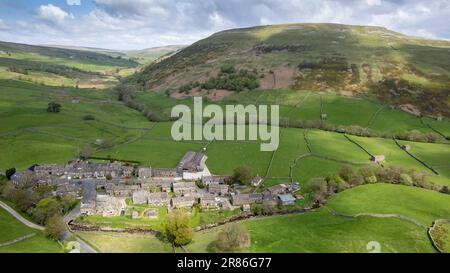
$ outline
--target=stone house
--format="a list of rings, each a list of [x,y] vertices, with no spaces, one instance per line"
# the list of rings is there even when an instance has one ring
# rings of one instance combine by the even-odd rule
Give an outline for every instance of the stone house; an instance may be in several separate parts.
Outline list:
[[[124,211],[126,206],[125,199],[106,195],[98,195],[96,199],[96,214],[101,215],[104,217],[109,217],[120,216]]]
[[[179,174],[177,170],[178,169],[168,169],[154,168],[156,169],[152,169],[152,177],[157,179],[172,178],[177,180],[181,180],[182,176],[182,174]]]
[[[280,185],[275,185],[266,189],[266,191],[270,194],[275,196],[278,195],[287,193],[289,191],[289,187],[285,184],[278,184]]]
[[[152,169],[149,167],[142,167],[138,169],[138,176],[140,180],[146,180],[151,178],[152,176]]]
[[[182,197],[173,197],[171,201],[171,203],[172,207],[176,209],[185,208],[189,208],[193,207],[196,202],[196,198],[192,196],[186,196]]]
[[[164,206],[169,204],[170,200],[169,199],[169,194],[168,196],[167,192],[160,192],[158,193],[150,193],[148,196],[148,203],[149,205],[160,206]]]
[[[232,195],[231,201],[232,201],[233,206],[241,206],[246,204],[261,203],[263,200],[263,195],[259,193],[256,193],[252,194],[240,194]]]
[[[371,160],[376,163],[381,163],[385,161],[385,156],[383,155],[376,155],[372,157]]]
[[[203,176],[202,179],[202,181],[204,185],[217,184],[225,184],[232,178],[229,176]]]
[[[179,195],[183,195],[196,192],[197,190],[197,188],[195,182],[178,182],[173,184],[173,190],[175,194]]]
[[[82,201],[80,206],[81,214],[88,215],[100,215],[104,217],[110,217],[119,216],[123,214],[125,210],[126,204],[124,198],[119,198],[107,195],[97,195],[97,197],[93,199],[87,200]]]
[[[133,192],[132,197],[133,201],[133,204],[148,204],[148,200],[149,192],[144,190],[141,190]]]
[[[210,194],[204,194],[200,199],[200,206],[203,208],[217,208],[219,207],[219,203],[214,195]]]
[[[402,149],[406,151],[410,151],[411,150],[411,146],[407,144],[403,145],[402,144]]]
[[[223,195],[225,195],[229,193],[229,186],[225,184],[212,183],[208,185],[208,192],[212,194]]]

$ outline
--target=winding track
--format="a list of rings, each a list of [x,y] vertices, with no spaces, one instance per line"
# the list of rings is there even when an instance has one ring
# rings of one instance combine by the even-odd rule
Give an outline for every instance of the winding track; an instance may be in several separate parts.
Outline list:
[[[0,207],[4,209],[23,224],[31,228],[36,229],[41,231],[45,230],[45,227],[33,223],[22,216],[18,213],[12,208],[6,204],[4,202],[0,201]],[[77,236],[77,240],[81,247],[81,252],[84,253],[97,253],[97,251],[85,242],[79,238]]]

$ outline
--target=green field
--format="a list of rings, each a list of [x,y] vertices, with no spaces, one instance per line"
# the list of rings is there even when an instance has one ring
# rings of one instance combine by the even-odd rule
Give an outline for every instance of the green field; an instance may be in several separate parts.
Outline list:
[[[17,220],[7,212],[0,208],[0,244],[8,242],[30,234],[35,234],[35,236],[13,244],[6,246],[0,247],[0,253],[54,253],[61,252],[61,247],[57,242],[47,239],[41,231],[32,229],[24,225]]]

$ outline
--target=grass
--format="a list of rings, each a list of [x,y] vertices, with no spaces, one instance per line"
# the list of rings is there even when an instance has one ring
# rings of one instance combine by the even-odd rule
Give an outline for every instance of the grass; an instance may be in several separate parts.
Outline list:
[[[47,239],[41,231],[32,229],[24,225],[3,209],[0,209],[0,243],[4,243],[30,234],[35,233],[35,236],[25,240],[8,246],[0,247],[0,253],[52,253],[61,252],[61,247],[57,242]]]
[[[335,196],[328,202],[327,206],[338,212],[350,215],[354,215],[360,213],[398,214],[415,219],[427,226],[431,226],[433,221],[437,219],[445,219],[450,217],[450,196],[433,191],[418,188],[399,185],[383,184],[373,184],[358,187],[345,191]]]

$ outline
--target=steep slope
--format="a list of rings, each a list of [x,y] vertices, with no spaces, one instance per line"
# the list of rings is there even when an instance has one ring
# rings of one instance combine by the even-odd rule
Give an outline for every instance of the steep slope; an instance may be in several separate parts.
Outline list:
[[[364,94],[371,94],[388,103],[399,105],[408,112],[436,115],[450,116],[450,42],[430,40],[407,36],[379,27],[338,25],[339,24],[291,24],[288,25],[265,26],[224,31],[213,35],[190,46],[170,57],[148,67],[140,73],[129,79],[130,84],[139,85],[145,90],[151,89],[172,94],[173,97],[187,96],[201,92],[241,91],[247,89],[285,89],[341,92],[347,95]]]

